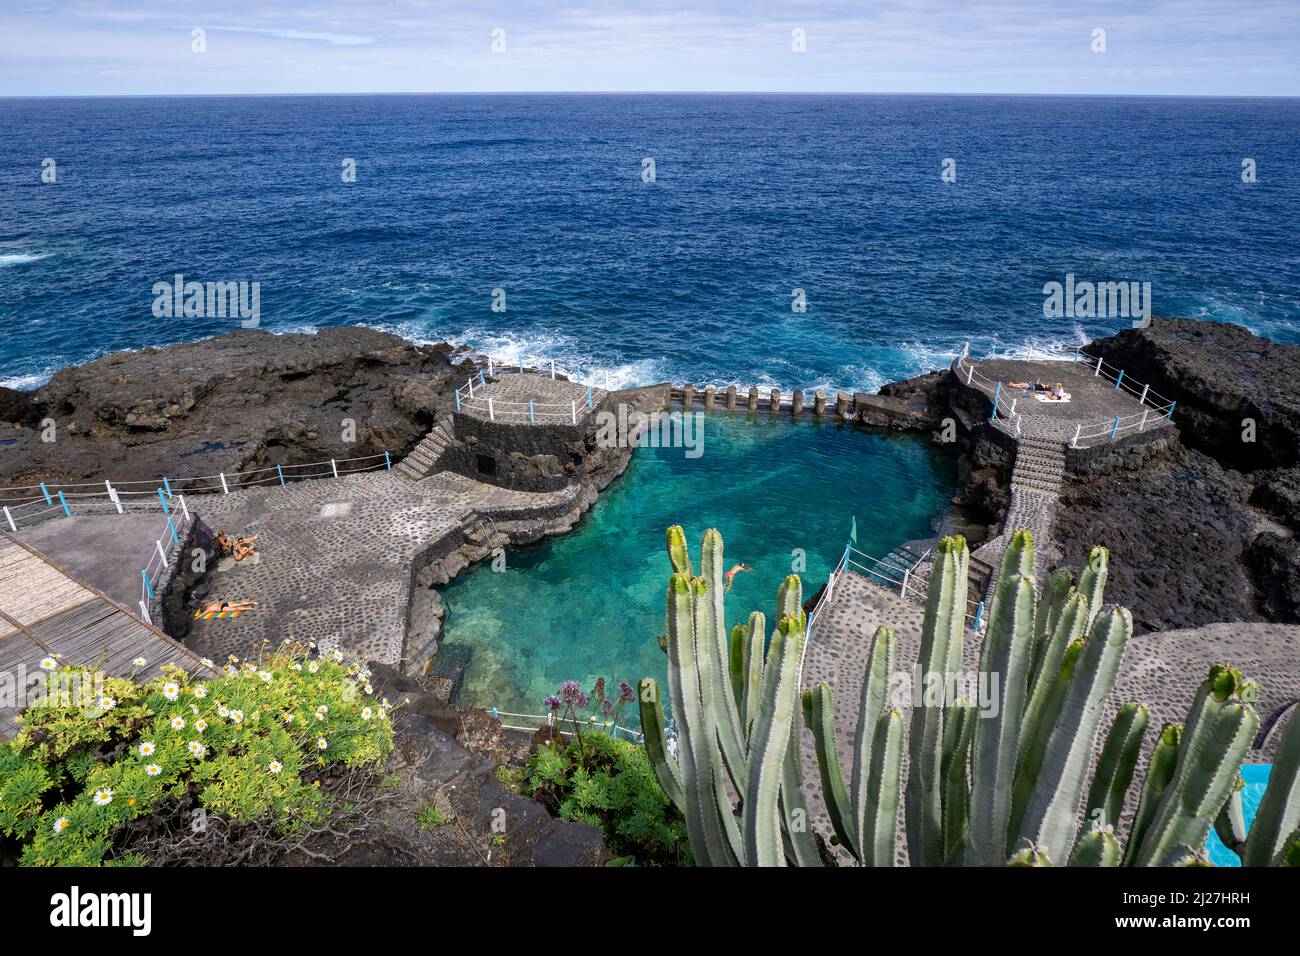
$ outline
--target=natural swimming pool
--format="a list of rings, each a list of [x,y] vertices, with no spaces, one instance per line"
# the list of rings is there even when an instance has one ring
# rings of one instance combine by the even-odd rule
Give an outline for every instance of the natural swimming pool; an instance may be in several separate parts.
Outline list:
[[[1245,764],[1241,769],[1241,775],[1245,785],[1242,791],[1242,802],[1243,818],[1248,834],[1267,786],[1272,766],[1268,764]],[[1240,858],[1222,843],[1215,830],[1211,828],[1206,841],[1206,849],[1210,859],[1216,866],[1241,867]]]
[[[442,592],[448,612],[441,655],[468,656],[456,701],[519,713],[542,714],[544,698],[569,679],[590,688],[597,677],[634,682],[647,675],[664,681],[667,661],[656,640],[664,630],[664,595],[670,568],[663,548],[666,527],[683,524],[697,562],[700,534],[710,526],[723,532],[727,567],[742,561],[754,571],[738,574],[727,600],[728,626],[741,622],[756,608],[772,616],[777,585],[802,553],[805,597],[816,592],[843,551],[854,518],[860,549],[879,558],[906,541],[931,536],[933,519],[947,507],[955,480],[955,459],[922,436],[874,434],[842,425],[715,414],[705,416],[703,454],[691,460],[678,448],[638,448],[626,473],[609,487],[575,531],[540,544],[506,552],[506,570],[494,571],[487,562],[465,573]],[[636,713],[625,712],[620,723],[636,727]]]

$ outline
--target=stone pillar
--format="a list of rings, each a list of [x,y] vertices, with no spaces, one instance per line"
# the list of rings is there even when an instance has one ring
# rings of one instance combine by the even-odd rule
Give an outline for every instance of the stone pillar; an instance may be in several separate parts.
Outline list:
[[[849,413],[849,398],[847,394],[843,392],[838,392],[836,396],[836,411],[838,416],[842,419],[848,418]]]
[[[819,388],[815,391],[814,398],[814,414],[819,418],[825,416],[826,400],[825,391]]]
[[[781,392],[779,388],[772,388],[770,392],[770,401],[769,412],[774,414],[779,413]]]
[[[793,389],[791,401],[792,401],[791,414],[793,418],[801,417],[803,410],[803,391],[800,389]]]
[[[737,407],[737,387],[733,384],[727,387],[726,394],[726,409],[733,412]]]
[[[864,393],[858,392],[854,394],[853,401],[854,407],[853,409],[855,414],[860,415],[866,409],[868,396]]]
[[[748,392],[748,408],[750,412],[754,412],[758,410],[759,392],[758,387],[751,387]]]
[[[687,383],[683,386],[682,393],[683,410],[690,411],[694,403],[694,387],[692,383]]]
[[[704,407],[706,411],[711,411],[715,408],[716,390],[712,384],[705,387],[704,396]]]

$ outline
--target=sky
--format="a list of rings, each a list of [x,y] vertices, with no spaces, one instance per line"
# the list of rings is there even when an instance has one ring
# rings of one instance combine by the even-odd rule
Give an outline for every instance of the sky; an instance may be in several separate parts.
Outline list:
[[[276,4],[246,0],[0,0],[0,96],[305,93],[573,91],[721,91],[1110,94],[1300,96],[1300,3],[1295,0],[1125,0],[1121,2],[1035,2],[1031,0],[628,0],[285,0]]]

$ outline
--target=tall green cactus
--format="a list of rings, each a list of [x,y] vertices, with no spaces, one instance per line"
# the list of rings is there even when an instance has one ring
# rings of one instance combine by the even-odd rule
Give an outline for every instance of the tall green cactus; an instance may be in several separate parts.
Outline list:
[[[654,680],[642,681],[641,713],[647,751],[664,791],[686,816],[692,851],[701,865],[821,865],[819,848],[807,824],[799,757],[799,710],[813,735],[822,791],[837,843],[862,865],[889,866],[897,859],[898,812],[904,808],[908,855],[912,865],[1207,865],[1203,841],[1213,825],[1248,865],[1300,865],[1300,718],[1292,717],[1281,743],[1268,789],[1249,835],[1240,817],[1239,770],[1260,721],[1251,705],[1258,689],[1233,669],[1216,665],[1196,694],[1185,725],[1165,724],[1150,753],[1125,847],[1115,827],[1127,800],[1150,718],[1146,708],[1131,703],[1118,708],[1097,760],[1093,759],[1102,718],[1133,629],[1128,611],[1103,605],[1109,555],[1094,547],[1074,587],[1068,572],[1056,571],[1040,597],[1033,586],[1034,542],[1027,532],[1013,535],[1000,566],[980,657],[980,687],[994,691],[986,701],[960,700],[952,690],[963,660],[968,553],[960,536],[940,541],[930,579],[917,664],[929,687],[940,686],[943,694],[912,702],[907,781],[903,782],[904,719],[890,693],[898,662],[898,640],[888,627],[877,629],[867,659],[847,786],[836,738],[832,689],[822,684],[797,697],[807,627],[798,576],[786,577],[777,592],[777,629],[764,653],[765,617],[757,612],[727,632],[722,584],[722,538],[706,531],[696,578],[680,527],[669,529],[668,650],[678,745],[675,757],[667,746],[663,707]]]

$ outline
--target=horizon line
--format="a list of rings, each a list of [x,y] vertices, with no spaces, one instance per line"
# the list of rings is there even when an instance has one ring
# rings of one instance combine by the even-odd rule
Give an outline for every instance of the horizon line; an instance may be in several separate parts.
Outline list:
[[[1080,98],[1113,99],[1238,99],[1246,100],[1300,99],[1300,94],[1168,93],[1023,92],[877,91],[830,90],[824,91],[770,90],[447,90],[413,91],[253,92],[8,94],[0,93],[0,100],[103,99],[286,97],[451,96],[774,96],[813,97],[818,96],[996,98]]]

